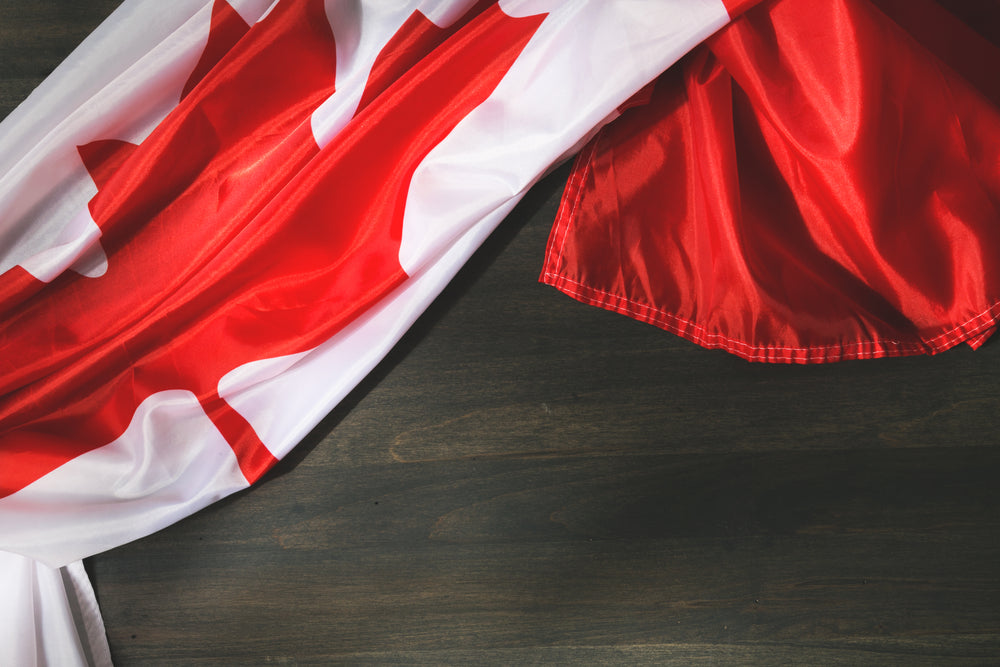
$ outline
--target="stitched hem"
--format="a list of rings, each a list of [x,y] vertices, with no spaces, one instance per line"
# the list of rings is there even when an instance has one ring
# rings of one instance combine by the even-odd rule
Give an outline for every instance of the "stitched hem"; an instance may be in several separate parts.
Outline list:
[[[965,342],[976,349],[992,334],[1000,316],[1000,303],[995,303],[985,310],[963,322],[931,338],[908,342],[884,339],[818,346],[794,347],[767,345],[757,345],[709,331],[699,324],[645,304],[639,303],[618,295],[584,285],[558,273],[546,271],[540,276],[540,282],[550,285],[579,301],[623,314],[674,333],[708,349],[722,349],[753,362],[790,363],[822,363],[853,359],[867,359],[925,354],[933,355]]]
[[[883,339],[820,346],[792,347],[753,344],[707,330],[703,326],[657,308],[580,283],[560,273],[560,264],[571,226],[593,168],[597,142],[593,140],[577,155],[548,239],[540,282],[550,285],[579,301],[623,314],[674,333],[708,349],[722,349],[753,362],[790,363],[822,363],[853,359],[866,359],[940,353],[964,342],[976,350],[993,334],[1000,316],[1000,303],[995,303],[977,315],[931,338],[907,342]]]
[[[596,137],[582,149],[576,158],[562,196],[561,202],[551,229],[545,252],[541,281],[545,283],[544,277],[548,275],[558,275],[558,262],[563,256],[564,247],[568,237],[568,232],[585,190],[586,181],[592,170],[592,162],[596,152],[597,141]]]

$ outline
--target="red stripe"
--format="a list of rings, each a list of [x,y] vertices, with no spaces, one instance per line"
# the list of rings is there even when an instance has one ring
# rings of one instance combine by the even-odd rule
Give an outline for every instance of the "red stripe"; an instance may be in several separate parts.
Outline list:
[[[203,403],[206,413],[232,448],[239,464],[242,474],[251,484],[258,480],[277,460],[261,441],[250,424],[223,399],[216,394]]]

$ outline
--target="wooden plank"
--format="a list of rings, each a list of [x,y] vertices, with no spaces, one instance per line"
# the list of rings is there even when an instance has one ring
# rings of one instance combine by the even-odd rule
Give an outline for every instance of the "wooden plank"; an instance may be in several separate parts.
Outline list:
[[[93,559],[94,574],[117,655],[187,660],[212,658],[257,659],[266,654],[306,661],[362,657],[372,652],[418,652],[434,662],[458,651],[538,650],[542,657],[554,648],[704,645],[708,657],[716,645],[750,644],[798,650],[806,663],[837,649],[877,654],[980,658],[996,654],[998,594],[997,493],[994,482],[1000,461],[996,447],[959,449],[858,450],[740,454],[680,454],[382,464],[345,469],[301,466],[248,494],[147,539]]]

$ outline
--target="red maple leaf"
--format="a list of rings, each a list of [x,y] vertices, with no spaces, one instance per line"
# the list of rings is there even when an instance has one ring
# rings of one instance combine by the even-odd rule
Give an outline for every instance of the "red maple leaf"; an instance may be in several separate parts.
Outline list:
[[[233,449],[244,474],[252,483],[275,461],[250,425],[217,394],[219,378],[246,362],[311,350],[406,278],[398,260],[405,200],[412,173],[431,149],[494,90],[544,17],[513,19],[482,1],[446,31],[415,13],[378,56],[354,121],[321,151],[311,133],[310,115],[334,91],[335,47],[322,0],[281,3],[214,67],[210,65],[247,26],[234,27],[238,15],[218,0],[208,47],[192,79],[206,76],[199,86],[186,86],[186,98],[141,145],[102,141],[80,147],[80,154],[100,190],[89,205],[108,258],[108,272],[96,279],[67,272],[18,305],[0,332],[0,495],[10,494],[76,456],[113,441],[124,432],[139,404],[155,392],[176,389],[191,390]],[[483,29],[445,38],[474,18]]]

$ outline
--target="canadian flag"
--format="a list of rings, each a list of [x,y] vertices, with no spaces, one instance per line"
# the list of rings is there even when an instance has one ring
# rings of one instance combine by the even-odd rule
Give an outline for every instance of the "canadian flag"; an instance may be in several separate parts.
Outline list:
[[[534,182],[618,114],[618,106],[750,3],[713,0],[552,0],[349,2],[333,0],[128,0],[0,126],[0,544],[4,585],[23,592],[0,603],[0,664],[109,662],[98,613],[79,559],[153,532],[253,482],[292,448],[385,354]]]

